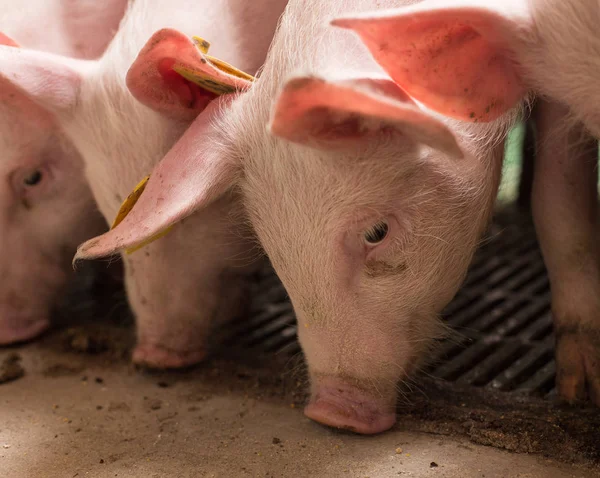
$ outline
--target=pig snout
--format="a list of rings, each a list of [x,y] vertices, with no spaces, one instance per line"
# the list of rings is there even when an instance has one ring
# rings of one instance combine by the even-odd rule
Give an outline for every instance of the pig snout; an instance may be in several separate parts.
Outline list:
[[[307,417],[318,422],[329,426],[362,434],[376,434],[390,429],[396,422],[395,404],[396,400],[395,395],[389,399],[378,396],[376,391],[369,390],[333,377],[317,379],[313,385],[312,395],[309,403],[305,408],[304,412]]]
[[[36,317],[27,317],[12,313],[7,311],[6,313],[0,313],[0,346],[27,341],[37,337],[49,328],[50,324],[50,320],[46,317],[42,316]]]

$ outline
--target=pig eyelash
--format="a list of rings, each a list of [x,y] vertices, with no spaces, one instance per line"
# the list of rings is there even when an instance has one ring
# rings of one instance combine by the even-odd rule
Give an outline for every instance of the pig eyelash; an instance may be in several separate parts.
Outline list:
[[[363,239],[366,245],[370,247],[374,247],[380,244],[389,236],[390,228],[388,221],[384,220],[380,220],[368,229],[363,233]]]

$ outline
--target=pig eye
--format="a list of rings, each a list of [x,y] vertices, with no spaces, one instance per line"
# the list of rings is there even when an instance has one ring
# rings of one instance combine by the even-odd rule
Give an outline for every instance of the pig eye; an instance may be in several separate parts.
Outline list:
[[[364,239],[366,243],[371,246],[377,245],[383,241],[387,237],[389,230],[389,224],[385,221],[380,221],[364,232]]]
[[[23,178],[23,182],[24,186],[29,187],[35,186],[36,185],[40,183],[43,178],[43,173],[39,170],[35,170]]]

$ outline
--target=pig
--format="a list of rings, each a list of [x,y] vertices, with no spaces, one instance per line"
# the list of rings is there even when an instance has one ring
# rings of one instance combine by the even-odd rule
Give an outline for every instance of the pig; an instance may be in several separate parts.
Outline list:
[[[32,0],[16,6],[14,0],[0,0],[0,31],[20,44],[30,49],[60,54],[74,58],[93,59],[100,57],[115,34],[128,4],[128,0],[106,0],[102,2],[92,2],[88,0]]]
[[[594,0],[535,0],[525,1],[449,0],[423,2],[413,6],[338,19],[336,25],[356,31],[395,81],[419,102],[445,115],[469,121],[492,121],[504,115],[511,117],[510,111],[537,94],[538,99],[533,113],[537,128],[537,155],[532,198],[533,217],[550,279],[556,343],[557,387],[560,396],[570,402],[587,398],[600,407],[600,252],[597,241],[599,226],[597,206],[597,140],[600,136],[600,89],[596,81],[600,73],[600,35],[596,27],[600,21],[600,4]]]
[[[31,339],[49,328],[51,311],[61,299],[68,278],[72,275],[71,258],[79,243],[104,231],[106,227],[104,220],[98,212],[83,173],[83,162],[53,117],[8,82],[0,77],[0,173],[3,179],[0,189],[0,242],[1,246],[0,271],[4,279],[0,291],[0,346]],[[0,8],[0,43],[16,50],[19,45],[79,58],[96,58],[110,41],[124,12],[126,0],[115,0],[94,4],[83,0],[33,1],[17,6],[14,1],[1,0]]]
[[[219,97],[180,76],[174,69],[179,66],[201,72],[236,89],[248,87],[251,81],[223,73],[214,67],[191,39],[191,35],[201,35],[212,43],[211,54],[253,75],[263,63],[285,2],[278,0],[247,2],[241,0],[215,1],[179,0],[166,4],[157,0],[137,0],[128,11],[113,42],[99,61],[79,61],[54,55],[4,48],[0,52],[0,75],[54,117],[83,157],[87,179],[100,210],[107,220],[113,219],[130,190],[146,176],[197,116],[209,121],[231,99],[230,95]],[[137,253],[123,255],[128,299],[136,319],[137,343],[132,355],[133,363],[154,368],[174,368],[192,365],[204,359],[208,352],[208,340],[213,327],[243,312],[248,299],[249,280],[261,263],[255,260],[255,241],[245,233],[246,225],[238,221],[239,211],[236,191],[232,191],[175,228],[172,232]],[[176,64],[175,57],[184,58]]]
[[[146,189],[135,206],[119,227],[81,246],[77,257],[99,257],[137,244],[197,211],[205,211],[231,191],[239,191],[250,224],[288,292],[298,320],[298,337],[307,361],[311,395],[304,414],[320,423],[364,434],[377,434],[395,425],[398,385],[423,365],[434,339],[447,333],[438,315],[459,288],[480,238],[489,221],[498,185],[505,135],[519,113],[494,122],[473,124],[447,118],[417,104],[389,77],[352,32],[329,26],[328,20],[346,13],[393,7],[410,2],[387,0],[346,0],[312,3],[290,0],[259,79],[247,90],[220,107],[209,121],[199,116],[153,171]]]

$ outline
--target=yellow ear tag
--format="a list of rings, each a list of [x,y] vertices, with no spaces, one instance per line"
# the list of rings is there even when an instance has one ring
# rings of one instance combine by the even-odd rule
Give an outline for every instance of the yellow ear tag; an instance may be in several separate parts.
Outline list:
[[[113,229],[122,222],[125,217],[127,216],[134,206],[143,192],[150,177],[151,176],[146,176],[143,180],[138,183],[134,189],[123,202],[111,227]],[[131,248],[124,250],[128,255],[142,248],[146,245],[166,235],[172,228],[170,225],[169,227],[153,236],[150,237],[140,244]]]
[[[217,95],[221,95],[236,92],[235,87],[216,81],[204,72],[181,67],[175,67],[174,70],[184,78]],[[205,55],[207,60],[214,66],[220,70],[230,75],[249,81],[254,81],[254,77],[216,58],[206,55],[211,44],[202,38],[194,36],[193,40],[198,49]],[[123,202],[111,227],[113,229],[120,224],[133,208],[143,192],[150,176],[146,176],[134,189]],[[166,235],[173,227],[169,227],[153,236],[136,246],[125,250],[128,255],[142,248],[152,242]]]
[[[206,73],[201,71],[177,66],[172,69],[187,80],[214,94],[219,95],[234,93],[236,89],[235,87],[216,80]],[[205,56],[208,61],[216,68],[228,74],[251,82],[254,81],[254,77],[242,71],[223,61],[211,56],[207,55],[210,46],[209,42],[194,35],[193,40],[196,46]]]

